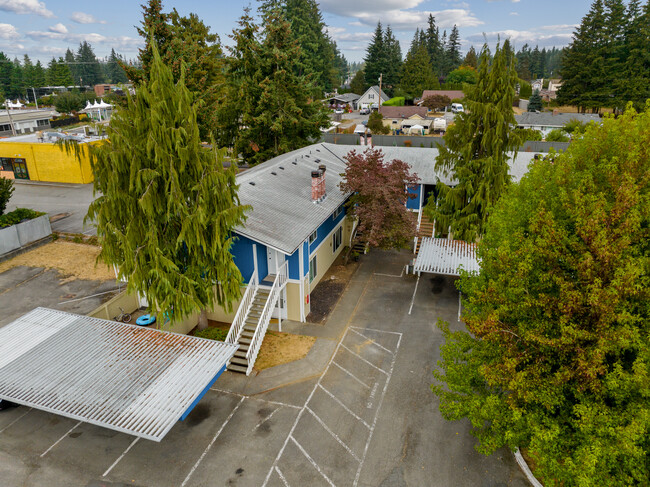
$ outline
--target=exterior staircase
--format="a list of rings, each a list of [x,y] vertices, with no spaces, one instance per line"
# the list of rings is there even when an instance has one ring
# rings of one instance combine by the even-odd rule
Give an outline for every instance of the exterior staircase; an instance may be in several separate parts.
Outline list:
[[[366,239],[364,238],[363,233],[357,230],[356,233],[354,245],[352,247],[351,252],[355,252],[361,255],[368,253],[368,244]]]
[[[252,340],[259,322],[262,313],[268,301],[270,290],[269,288],[258,287],[253,298],[250,308],[245,318],[243,327],[238,342],[239,347],[228,365],[228,370],[246,374],[249,366],[249,362],[247,356],[250,346]]]
[[[250,376],[270,322],[272,313],[288,280],[288,264],[286,260],[277,271],[270,286],[260,286],[256,271],[251,277],[226,339],[227,343],[237,344],[238,348],[227,367],[229,371],[244,373]]]
[[[434,237],[434,225],[423,212],[421,219],[416,238],[414,249],[414,253],[417,255],[419,251],[423,236],[424,237]]]

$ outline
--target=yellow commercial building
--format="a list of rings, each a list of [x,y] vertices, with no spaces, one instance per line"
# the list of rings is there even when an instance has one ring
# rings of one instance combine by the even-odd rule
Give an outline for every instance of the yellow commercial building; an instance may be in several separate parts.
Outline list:
[[[86,144],[100,142],[97,137],[80,138],[82,153],[81,161],[77,159],[74,153],[68,153],[54,142],[35,134],[0,139],[0,175],[7,178],[28,180],[67,183],[89,183],[93,181],[93,176],[87,150]]]

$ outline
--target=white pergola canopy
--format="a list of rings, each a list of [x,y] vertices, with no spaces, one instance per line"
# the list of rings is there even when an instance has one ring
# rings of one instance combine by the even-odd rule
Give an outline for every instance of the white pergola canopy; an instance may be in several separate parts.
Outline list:
[[[159,442],[177,421],[184,418],[223,371],[237,349],[236,345],[63,312],[42,308],[38,308],[0,329],[0,398],[82,421]]]
[[[474,271],[478,272],[480,268],[476,255],[476,245],[467,243],[463,241],[424,237],[421,243],[414,267],[414,272],[420,273],[423,272],[443,275],[458,276],[461,268],[469,272]]]

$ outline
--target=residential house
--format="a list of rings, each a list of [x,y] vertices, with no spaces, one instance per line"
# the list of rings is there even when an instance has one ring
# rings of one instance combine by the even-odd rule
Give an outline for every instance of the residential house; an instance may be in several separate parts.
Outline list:
[[[417,103],[418,105],[422,105],[423,101],[427,98],[431,96],[438,95],[447,97],[451,100],[463,99],[465,95],[463,91],[459,90],[424,90],[420,99]]]
[[[534,80],[531,84],[532,90],[533,92],[537,91],[541,92],[542,88],[543,90],[543,84],[544,82],[543,77],[542,79],[538,79]]]
[[[343,108],[349,105],[353,110],[357,110],[358,102],[360,95],[352,93],[347,93],[343,94],[338,94],[329,98],[329,107],[338,107]]]
[[[515,119],[517,123],[517,128],[528,129],[533,129],[542,132],[544,137],[552,130],[562,128],[568,121],[577,120],[583,123],[594,122],[599,122],[600,118],[598,114],[562,113],[554,112],[525,112],[520,115],[515,115]]]
[[[382,106],[379,110],[383,117],[383,124],[392,130],[408,133],[413,125],[420,125],[426,135],[433,120],[427,120],[426,117],[428,111],[426,107],[418,106]]]
[[[387,101],[390,99],[382,90],[380,95],[380,90],[378,86],[371,86],[357,101],[357,108],[378,108],[379,104],[380,96],[381,98],[381,104]]]

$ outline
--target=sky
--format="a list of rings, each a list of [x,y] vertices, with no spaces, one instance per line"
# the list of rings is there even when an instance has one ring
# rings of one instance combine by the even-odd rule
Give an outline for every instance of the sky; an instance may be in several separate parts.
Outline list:
[[[459,28],[463,52],[473,45],[478,48],[487,40],[493,45],[497,38],[510,38],[517,49],[526,43],[543,47],[562,47],[570,42],[572,33],[590,7],[592,0],[471,0],[464,1],[444,0],[320,0],[321,11],[329,32],[349,61],[362,61],[368,43],[378,22],[391,27],[402,46],[402,52],[405,56],[416,28],[425,26],[430,13],[434,15],[441,32],[446,29],[448,33],[455,23]],[[12,58],[26,53],[34,60],[39,59],[44,62],[64,54],[69,46],[74,52],[82,41],[88,41],[99,58],[107,56],[112,48],[129,59],[135,58],[143,42],[135,28],[142,20],[141,0],[80,1],[70,0],[0,0],[0,50]],[[223,44],[230,44],[229,36],[246,6],[251,5],[255,9],[259,3],[255,0],[188,0],[180,1],[168,0],[163,2],[164,12],[175,8],[183,15],[194,12],[220,37]]]

